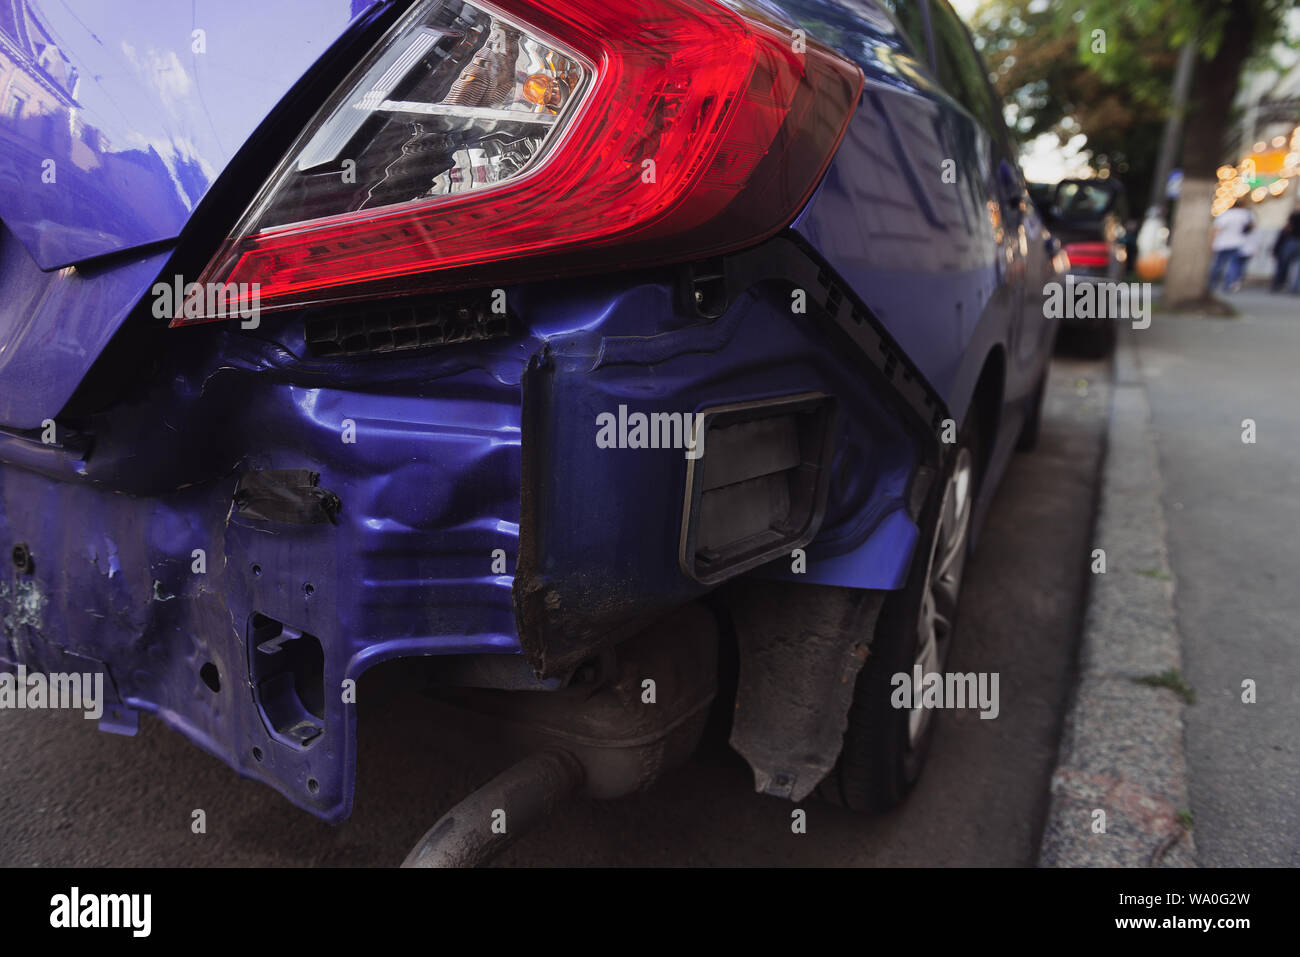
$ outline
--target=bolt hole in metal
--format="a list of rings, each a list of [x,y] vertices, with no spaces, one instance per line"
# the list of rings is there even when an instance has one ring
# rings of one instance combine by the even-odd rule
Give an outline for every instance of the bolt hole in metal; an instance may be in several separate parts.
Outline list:
[[[961,448],[946,487],[930,555],[927,576],[918,623],[916,664],[924,675],[940,672],[947,659],[966,558],[972,509],[973,475],[973,457],[969,448]],[[910,712],[908,720],[908,745],[913,748],[922,740],[932,716],[930,708],[916,707]],[[920,689],[913,689],[919,698]]]
[[[252,574],[255,576],[260,576],[262,573],[262,567],[258,564],[254,563],[251,567]]]
[[[28,546],[24,543],[18,543],[13,546],[11,554],[12,560],[15,567],[20,573],[29,574],[33,571],[34,564],[32,556]]]
[[[310,793],[315,794],[319,792],[319,785],[316,779],[312,778],[308,778],[306,784],[307,788]]]
[[[306,597],[311,597],[314,593],[315,590],[314,587],[311,583],[305,583],[303,586],[303,592]]]
[[[206,662],[201,667],[199,673],[201,679],[208,688],[214,693],[220,692],[220,677],[219,672],[215,665],[211,662]]]
[[[251,752],[255,761],[262,762],[264,756],[260,747],[253,747]]]

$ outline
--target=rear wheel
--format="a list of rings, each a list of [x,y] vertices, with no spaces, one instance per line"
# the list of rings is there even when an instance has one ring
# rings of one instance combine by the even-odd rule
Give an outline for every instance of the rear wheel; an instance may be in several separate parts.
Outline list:
[[[877,623],[868,658],[858,676],[840,760],[821,786],[822,796],[856,810],[885,810],[902,802],[921,774],[934,730],[934,711],[924,708],[896,708],[890,703],[895,691],[894,675],[902,673],[911,681],[914,667],[920,666],[923,674],[943,671],[952,642],[967,555],[981,460],[976,422],[970,421],[943,481],[922,518],[922,542],[917,549],[905,588],[889,595]]]

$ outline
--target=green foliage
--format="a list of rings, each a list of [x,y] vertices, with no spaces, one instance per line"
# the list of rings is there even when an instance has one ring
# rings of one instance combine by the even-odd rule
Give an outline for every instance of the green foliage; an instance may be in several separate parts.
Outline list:
[[[1252,50],[1264,57],[1283,33],[1284,16],[1294,0],[1075,0],[1067,5],[1049,0],[985,0],[973,18],[972,29],[1000,92],[1011,105],[1015,131],[1024,141],[1051,131],[1064,143],[1073,135],[1084,133],[1095,167],[1115,170],[1129,187],[1132,208],[1142,209],[1169,106],[1171,84],[1179,48],[1190,39],[1198,43],[1199,68],[1206,68],[1218,50],[1229,21],[1243,19],[1251,25]]]
[[[1038,0],[986,0],[973,19],[972,30],[993,75],[996,87],[1010,105],[1015,132],[1023,141],[1054,132],[1062,145],[1077,134],[1084,134],[1096,168],[1115,171],[1130,189],[1130,208],[1142,209],[1152,175],[1177,55],[1166,34],[1144,38],[1139,22],[1125,20],[1114,0],[1097,4],[1107,12],[1094,21],[1086,9]],[[1092,53],[1095,29],[1105,30],[1105,53]]]
[[[1165,688],[1177,694],[1189,705],[1195,703],[1195,692],[1186,682],[1180,672],[1176,669],[1168,669],[1162,673],[1138,677],[1131,679],[1136,683],[1158,688]]]
[[[1201,61],[1212,61],[1217,54],[1229,20],[1246,18],[1252,25],[1251,48],[1264,55],[1276,41],[1284,39],[1285,14],[1293,6],[1294,0],[1123,0],[1076,0],[1072,7],[1091,28],[1101,28],[1119,39],[1119,43],[1108,51],[1124,56],[1142,55],[1150,40],[1159,40],[1170,50],[1176,50],[1189,40],[1196,40]],[[1124,67],[1112,57],[1095,55],[1087,45],[1080,45],[1080,58],[1111,78],[1122,78]]]

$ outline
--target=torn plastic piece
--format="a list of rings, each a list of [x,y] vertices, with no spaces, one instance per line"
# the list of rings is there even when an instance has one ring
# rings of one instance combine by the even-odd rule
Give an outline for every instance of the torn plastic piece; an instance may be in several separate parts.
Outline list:
[[[251,470],[241,475],[234,497],[235,504],[242,516],[252,519],[300,524],[336,523],[342,500],[333,492],[319,487],[319,474],[308,470],[292,470]]]
[[[752,766],[756,792],[800,802],[837,764],[858,674],[863,664],[885,595],[884,591],[744,581],[733,584],[728,596],[739,642],[740,672],[730,743]]]

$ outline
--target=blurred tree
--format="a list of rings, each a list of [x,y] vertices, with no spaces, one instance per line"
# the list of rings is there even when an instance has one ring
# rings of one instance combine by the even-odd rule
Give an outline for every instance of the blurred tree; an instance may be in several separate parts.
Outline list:
[[[1171,239],[1171,259],[1165,282],[1165,302],[1177,308],[1206,304],[1212,218],[1210,209],[1232,109],[1243,69],[1253,55],[1263,56],[1283,34],[1284,19],[1294,0],[1076,0],[1067,7],[1042,0],[987,0],[976,15],[974,25],[999,87],[1011,101],[1014,123],[1023,138],[1048,131],[1085,134],[1095,162],[1115,166],[1116,156],[1124,156],[1137,210],[1147,206],[1147,185],[1159,147],[1159,129],[1169,108],[1169,88],[1178,50],[1187,40],[1196,42],[1197,54],[1184,128],[1182,155],[1183,182]]]
[[[1253,56],[1265,57],[1284,32],[1284,18],[1293,5],[1291,0],[1144,0],[1144,7],[1163,7],[1180,36],[1193,38],[1199,46],[1186,117],[1182,159],[1184,177],[1171,235],[1171,254],[1164,287],[1164,302],[1172,308],[1202,308],[1213,298],[1208,289],[1210,238],[1213,228],[1211,206],[1217,182],[1216,170],[1223,159],[1230,117],[1244,67]]]
[[[1128,23],[1093,28],[1085,22],[1086,13],[1073,5],[1068,8],[1042,0],[986,0],[973,17],[972,32],[991,70],[998,90],[1007,103],[1010,125],[1023,142],[1047,133],[1055,134],[1062,146],[1082,133],[1095,170],[1115,175],[1125,184],[1132,210],[1145,209],[1167,107],[1169,85],[1177,55],[1164,36],[1145,37]],[[1126,56],[1121,69],[1108,75],[1079,53],[1082,46],[1099,46],[1090,30],[1105,29],[1104,46],[1121,41],[1128,50],[1141,50],[1141,56]]]

